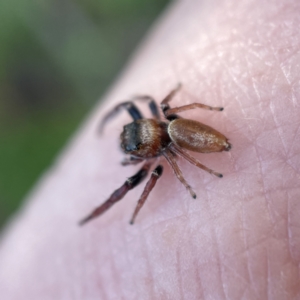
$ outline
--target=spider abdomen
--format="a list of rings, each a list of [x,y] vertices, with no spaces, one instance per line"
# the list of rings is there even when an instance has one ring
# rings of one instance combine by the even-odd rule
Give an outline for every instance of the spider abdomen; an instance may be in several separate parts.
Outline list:
[[[222,134],[213,128],[199,122],[192,120],[180,118],[170,121],[168,128],[168,133],[173,143],[185,149],[196,152],[204,153],[226,151],[230,150],[231,146],[228,142],[228,139]]]

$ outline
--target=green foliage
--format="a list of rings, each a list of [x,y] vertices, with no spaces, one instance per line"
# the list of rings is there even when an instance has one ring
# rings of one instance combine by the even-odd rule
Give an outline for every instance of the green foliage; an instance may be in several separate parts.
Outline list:
[[[93,105],[123,65],[128,56],[154,19],[169,0],[63,0],[59,1],[49,0],[9,0],[0,1],[0,226],[18,206],[30,188],[55,157],[57,153],[80,122],[84,115]]]
[[[18,124],[14,124],[11,129],[1,130],[0,135],[1,140],[0,147],[0,225],[19,205],[20,201],[28,191],[28,190],[55,157],[55,155],[64,145],[67,139],[74,131],[80,122],[82,116],[87,110],[86,108],[80,109],[76,106],[76,110],[70,111],[62,108],[60,112],[44,113],[32,116],[23,120]]]

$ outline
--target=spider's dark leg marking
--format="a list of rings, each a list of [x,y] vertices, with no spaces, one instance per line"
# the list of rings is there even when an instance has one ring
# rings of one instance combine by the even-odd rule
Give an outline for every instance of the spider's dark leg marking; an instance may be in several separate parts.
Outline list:
[[[176,162],[176,159],[172,152],[170,150],[166,149],[163,153],[164,157],[166,158],[168,162],[171,166],[175,174],[179,180],[187,189],[190,193],[191,195],[194,199],[196,198],[196,194],[195,193],[185,179],[179,167]]]
[[[130,156],[128,159],[127,157],[122,160],[121,165],[125,166],[130,165],[135,165],[142,162],[143,161],[145,160],[143,159],[137,158],[133,156]]]
[[[133,102],[135,100],[148,101],[148,103],[150,110],[152,114],[156,119],[160,119],[160,115],[159,112],[158,107],[155,101],[151,96],[145,95],[137,95],[132,98]]]
[[[107,210],[114,204],[125,196],[127,192],[137,186],[147,175],[149,171],[151,164],[151,162],[146,162],[140,170],[134,175],[126,180],[124,184],[118,189],[114,191],[112,195],[103,204],[98,207],[90,214],[78,223],[80,224],[78,225],[83,225],[87,222],[97,217],[102,214]]]
[[[144,118],[134,103],[130,101],[126,101],[128,102],[123,102],[119,104],[105,116],[102,120],[100,124],[99,129],[100,133],[102,133],[104,127],[107,122],[118,114],[122,109],[126,109],[134,121],[140,119]]]
[[[184,158],[190,163],[195,166],[200,168],[208,172],[209,173],[221,178],[223,177],[223,175],[210,169],[202,164],[196,159],[190,155],[185,151],[178,147],[176,147],[173,143],[170,147],[171,150],[180,156]]]
[[[142,194],[138,202],[132,217],[130,223],[130,224],[134,224],[135,219],[138,213],[144,204],[148,197],[148,196],[154,187],[157,181],[162,174],[163,170],[163,167],[160,165],[156,167],[152,173],[150,178],[146,185]]]
[[[175,114],[176,113],[172,114],[168,114],[167,116],[167,111],[170,110],[170,107],[168,103],[172,100],[175,95],[180,89],[182,85],[179,83],[176,88],[171,91],[162,101],[161,104],[161,108],[163,112],[165,117],[169,120],[171,121],[180,117]]]
[[[165,112],[165,116],[168,117],[175,114],[185,111],[197,108],[207,109],[208,110],[222,111],[225,109],[222,107],[213,107],[199,103],[194,103],[190,104],[178,107],[172,108],[167,109]]]

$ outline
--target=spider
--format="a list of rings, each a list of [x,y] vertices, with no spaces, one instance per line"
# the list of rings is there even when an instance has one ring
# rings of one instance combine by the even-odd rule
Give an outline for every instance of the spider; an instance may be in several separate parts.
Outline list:
[[[186,188],[192,197],[196,199],[196,194],[185,179],[176,161],[177,156],[183,157],[190,163],[218,177],[223,177],[223,175],[212,170],[202,164],[187,152],[186,150],[203,153],[227,151],[231,150],[231,145],[226,137],[216,130],[206,125],[196,121],[182,118],[177,113],[196,108],[219,111],[223,111],[223,107],[213,107],[198,103],[194,103],[174,108],[169,107],[169,103],[180,89],[181,83],[162,100],[160,107],[166,120],[162,122],[157,105],[153,98],[149,96],[136,96],[130,101],[120,103],[110,112],[105,116],[100,125],[100,131],[102,132],[104,126],[110,119],[118,114],[122,109],[126,109],[132,118],[133,122],[124,126],[120,137],[122,151],[130,156],[122,161],[122,165],[134,165],[145,161],[140,170],[134,175],[126,180],[122,186],[113,192],[109,198],[101,205],[91,212],[88,216],[81,220],[79,224],[82,225],[100,215],[106,211],[115,203],[123,198],[129,190],[133,189],[146,178],[155,159],[160,156],[164,156],[167,161],[172,168],[177,178]],[[136,206],[135,210],[129,224],[133,224],[138,213],[163,172],[163,165],[158,165],[153,171]],[[152,119],[145,119],[140,112],[134,103],[135,100],[147,101],[153,117]]]

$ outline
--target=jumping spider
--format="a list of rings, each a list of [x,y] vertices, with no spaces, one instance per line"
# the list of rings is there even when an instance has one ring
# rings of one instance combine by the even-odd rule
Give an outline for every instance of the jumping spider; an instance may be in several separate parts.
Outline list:
[[[162,155],[164,156],[179,180],[187,189],[193,198],[196,198],[196,194],[184,178],[180,169],[176,162],[176,156],[180,156],[184,158],[192,164],[206,171],[219,177],[223,175],[206,167],[184,150],[205,153],[227,151],[231,150],[231,145],[226,137],[213,128],[196,121],[182,118],[177,113],[196,108],[199,108],[218,111],[222,111],[223,107],[213,107],[198,103],[195,103],[173,108],[170,108],[169,103],[182,85],[180,84],[167,95],[161,103],[161,109],[167,121],[161,121],[159,111],[156,103],[152,97],[148,96],[138,96],[129,101],[121,103],[105,116],[101,123],[100,129],[102,130],[107,121],[119,113],[122,109],[126,109],[133,119],[132,123],[125,125],[121,134],[121,147],[124,153],[130,156],[121,163],[124,165],[133,165],[141,162],[146,161],[140,170],[134,175],[126,180],[124,184],[118,189],[114,191],[110,197],[106,201],[80,222],[80,226],[100,215],[110,208],[114,203],[122,199],[126,194],[130,190],[137,186],[147,176],[154,159]],[[151,175],[138,202],[129,224],[133,224],[138,213],[163,171],[163,167],[159,164],[154,170]],[[132,101],[139,100],[147,101],[154,119],[145,119]]]

